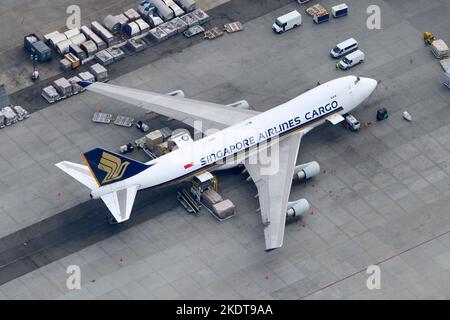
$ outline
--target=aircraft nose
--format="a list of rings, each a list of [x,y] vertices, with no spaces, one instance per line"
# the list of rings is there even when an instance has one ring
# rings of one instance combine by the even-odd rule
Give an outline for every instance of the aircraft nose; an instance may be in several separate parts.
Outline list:
[[[378,84],[376,80],[369,78],[361,78],[361,81],[363,85],[367,91],[368,95],[369,95],[374,91]]]

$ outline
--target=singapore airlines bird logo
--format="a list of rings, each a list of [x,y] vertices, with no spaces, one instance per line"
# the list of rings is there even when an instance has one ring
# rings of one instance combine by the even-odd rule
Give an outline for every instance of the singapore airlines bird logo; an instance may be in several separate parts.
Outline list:
[[[106,176],[103,180],[102,184],[108,183],[122,178],[125,172],[127,167],[130,163],[126,161],[122,163],[121,159],[109,153],[103,152],[98,168],[99,169],[106,172]]]

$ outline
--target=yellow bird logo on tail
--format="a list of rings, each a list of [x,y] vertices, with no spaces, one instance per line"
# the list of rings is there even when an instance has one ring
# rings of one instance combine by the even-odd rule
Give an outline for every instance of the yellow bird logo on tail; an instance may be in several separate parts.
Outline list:
[[[122,162],[121,159],[109,153],[103,152],[98,168],[99,169],[107,173],[102,182],[102,185],[122,178],[130,162],[126,161]]]

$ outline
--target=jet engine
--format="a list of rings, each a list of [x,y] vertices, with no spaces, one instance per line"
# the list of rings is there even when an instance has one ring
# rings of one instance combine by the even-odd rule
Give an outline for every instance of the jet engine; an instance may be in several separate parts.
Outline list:
[[[305,199],[299,199],[299,200],[292,202],[288,202],[286,214],[286,218],[298,218],[300,217],[310,209],[310,207],[309,202]]]
[[[311,178],[315,176],[320,173],[320,166],[318,162],[314,161],[296,166],[294,170],[294,175],[293,179],[298,179],[299,181],[303,181]]]
[[[185,98],[185,93],[181,90],[177,90],[170,92],[165,95],[171,96]]]
[[[237,108],[242,109],[247,109],[247,111],[250,107],[249,103],[245,100],[241,100],[227,105],[228,106]]]

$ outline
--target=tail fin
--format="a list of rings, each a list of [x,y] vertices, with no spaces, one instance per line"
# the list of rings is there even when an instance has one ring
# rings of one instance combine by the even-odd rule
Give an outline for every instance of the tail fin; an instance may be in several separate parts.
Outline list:
[[[150,167],[150,166],[138,161],[130,159],[121,155],[100,148],[96,148],[83,154],[83,158],[87,164],[99,187],[102,186],[129,178],[137,174]]]

